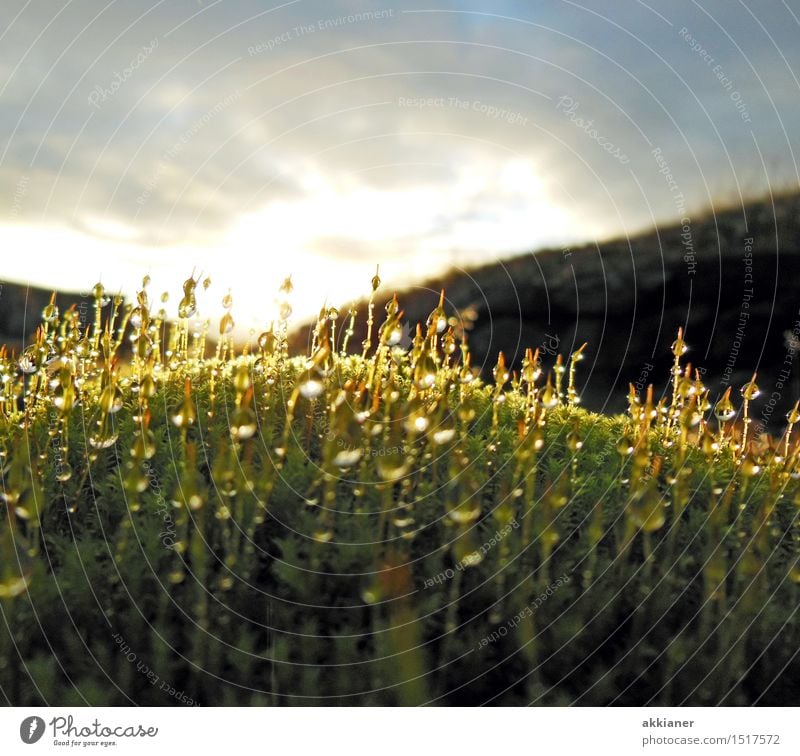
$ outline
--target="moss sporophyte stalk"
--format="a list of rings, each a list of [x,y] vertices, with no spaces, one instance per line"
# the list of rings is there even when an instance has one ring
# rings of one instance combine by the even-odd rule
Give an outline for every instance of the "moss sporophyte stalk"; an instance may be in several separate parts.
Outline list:
[[[740,392],[714,397],[690,364],[682,330],[672,346],[672,369],[666,394],[631,385],[626,415],[603,416],[580,407],[578,364],[590,345],[562,355],[527,349],[517,372],[501,352],[486,384],[472,366],[464,328],[448,310],[444,293],[410,340],[398,297],[377,313],[374,296],[382,284],[376,270],[365,312],[323,307],[303,355],[290,348],[292,279],[277,286],[275,319],[242,343],[235,338],[235,299],[226,293],[219,323],[200,317],[211,280],[189,276],[174,313],[165,294],[153,302],[148,279],[130,304],[95,285],[93,319],[48,303],[32,341],[19,355],[0,349],[0,608],[6,621],[0,636],[0,686],[13,703],[175,703],[115,652],[114,627],[136,642],[137,659],[195,703],[452,703],[489,700],[510,703],[747,703],[779,700],[797,670],[800,477],[797,404],[780,439],[760,436],[750,422],[758,392],[755,374]],[[359,316],[368,323],[363,344],[350,344]]]

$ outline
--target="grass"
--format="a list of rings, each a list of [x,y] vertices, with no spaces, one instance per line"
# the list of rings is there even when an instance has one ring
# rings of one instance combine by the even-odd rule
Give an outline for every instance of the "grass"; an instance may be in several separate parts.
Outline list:
[[[290,281],[281,286],[281,317],[243,349],[234,349],[231,315],[222,318],[216,345],[207,342],[208,327],[195,327],[197,280],[187,279],[175,321],[152,305],[145,285],[132,308],[96,287],[93,323],[48,306],[33,344],[19,357],[0,352],[0,446],[3,500],[0,510],[0,688],[6,703],[76,705],[528,704],[557,705],[788,704],[798,701],[798,509],[800,501],[796,407],[782,439],[754,438],[748,416],[756,380],[746,386],[738,409],[729,393],[715,402],[685,360],[683,334],[675,341],[671,392],[662,398],[631,393],[627,415],[603,416],[580,409],[574,378],[582,349],[546,365],[530,350],[519,372],[511,374],[500,355],[491,385],[476,378],[457,324],[439,305],[407,349],[398,347],[402,314],[395,300],[380,319],[368,305],[368,337],[362,345],[348,344],[356,314],[322,311],[307,356],[287,353]]]

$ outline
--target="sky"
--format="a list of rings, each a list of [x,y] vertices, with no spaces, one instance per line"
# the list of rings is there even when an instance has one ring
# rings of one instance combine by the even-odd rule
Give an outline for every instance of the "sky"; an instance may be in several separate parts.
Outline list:
[[[324,302],[340,304],[367,293],[377,264],[386,287],[406,287],[455,268],[467,268],[553,245],[599,240],[691,217],[715,202],[733,202],[773,185],[796,185],[800,177],[800,0],[593,0],[351,2],[303,0],[1,0],[0,5],[0,279],[85,293],[97,280],[130,296],[147,273],[155,293],[170,290],[174,309],[183,279],[203,272],[214,283],[201,297],[200,311],[215,316],[229,287],[239,329],[258,328],[274,316],[274,296],[284,275],[293,275],[296,316],[309,316]]]

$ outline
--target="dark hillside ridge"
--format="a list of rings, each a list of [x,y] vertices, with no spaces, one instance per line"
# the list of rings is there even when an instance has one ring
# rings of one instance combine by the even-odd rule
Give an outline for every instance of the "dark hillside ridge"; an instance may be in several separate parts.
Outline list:
[[[19,353],[24,345],[30,344],[42,319],[42,311],[49,302],[52,294],[51,290],[0,280],[0,345],[6,345],[9,349]],[[89,325],[94,317],[94,297],[89,293],[85,295],[59,292],[55,301],[62,312],[75,305],[84,326]]]
[[[593,410],[623,411],[630,381],[643,388],[652,381],[660,392],[669,381],[670,347],[679,326],[684,327],[692,363],[707,369],[704,378],[714,397],[731,384],[737,399],[739,388],[758,369],[761,395],[754,403],[756,420],[775,430],[783,425],[785,413],[800,395],[796,347],[800,329],[800,194],[790,194],[696,219],[686,224],[659,228],[633,237],[567,249],[549,249],[463,272],[451,273],[398,295],[409,322],[423,321],[436,304],[440,287],[446,289],[448,313],[473,310],[476,317],[468,338],[474,361],[488,381],[500,350],[516,369],[528,345],[566,354],[586,341],[589,345],[579,371],[583,404]],[[365,301],[358,304],[359,320],[351,345],[356,351],[365,335]],[[376,300],[376,323],[381,323],[385,301],[393,293],[382,287]],[[295,338],[308,340],[307,326]]]

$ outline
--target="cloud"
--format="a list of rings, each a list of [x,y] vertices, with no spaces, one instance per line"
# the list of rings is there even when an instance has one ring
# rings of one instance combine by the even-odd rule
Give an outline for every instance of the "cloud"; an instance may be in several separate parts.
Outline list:
[[[155,2],[151,5],[7,0],[0,11],[0,185],[7,187],[0,209],[0,238],[43,242],[42,232],[58,229],[105,244],[110,261],[138,255],[147,265],[171,267],[183,254],[213,262],[220,248],[242,263],[256,244],[309,263],[339,261],[349,276],[377,256],[401,272],[413,249],[421,273],[562,240],[625,232],[675,215],[678,209],[652,154],[660,147],[690,207],[701,207],[716,193],[764,182],[760,156],[796,179],[799,125],[797,22],[781,4],[755,8],[725,0],[659,5],[640,2],[552,3],[440,4],[436,13],[423,5],[309,1],[267,6],[254,0]],[[101,262],[75,242],[71,252],[92,268]],[[564,95],[579,103],[573,119],[557,106]],[[41,270],[33,263],[14,270],[34,282]],[[699,44],[721,68],[723,78],[694,50]],[[610,155],[609,143],[630,158],[625,164]]]

